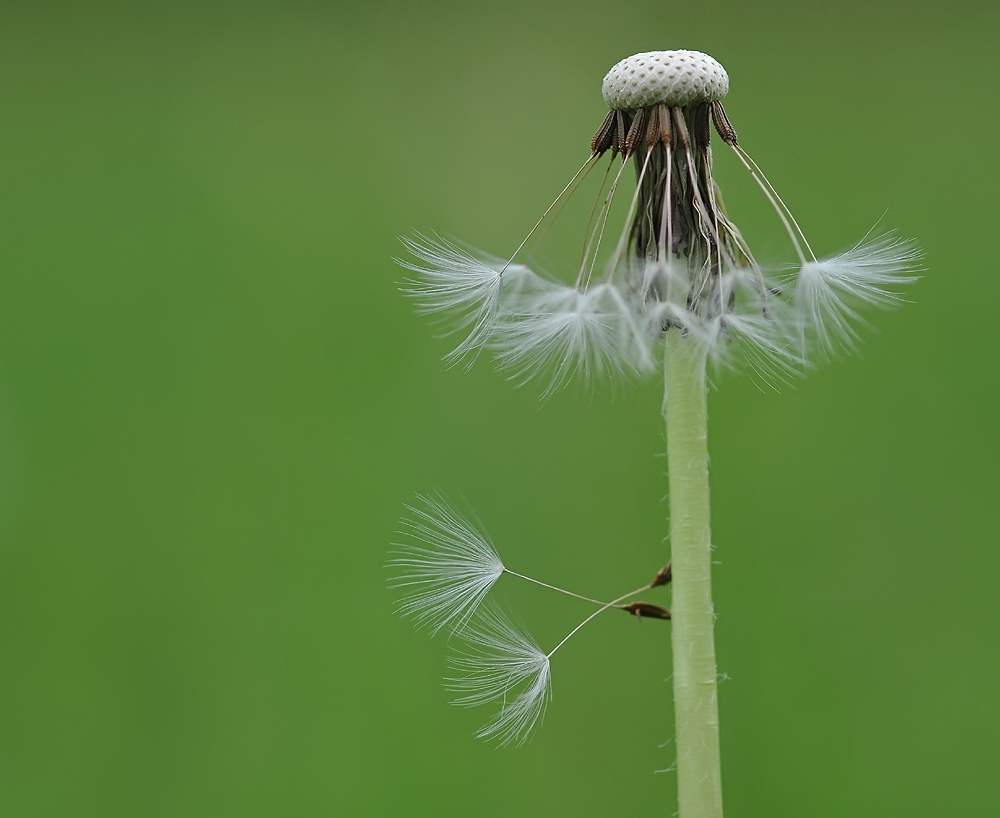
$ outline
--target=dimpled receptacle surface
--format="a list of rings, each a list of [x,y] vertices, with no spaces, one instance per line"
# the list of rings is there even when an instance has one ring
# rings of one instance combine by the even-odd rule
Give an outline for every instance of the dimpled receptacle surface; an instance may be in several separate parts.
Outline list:
[[[671,106],[682,106],[697,102],[714,102],[722,99],[728,91],[729,79],[725,69],[712,57],[697,51],[673,50],[640,53],[620,61],[608,73],[604,79],[602,89],[604,99],[612,109],[632,110],[662,103]]]

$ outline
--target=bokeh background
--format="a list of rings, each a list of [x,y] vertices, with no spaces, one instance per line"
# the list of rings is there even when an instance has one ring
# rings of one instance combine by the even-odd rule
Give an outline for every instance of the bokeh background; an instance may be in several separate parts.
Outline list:
[[[820,253],[844,250],[878,222],[922,242],[928,270],[904,309],[874,316],[860,356],[838,361],[777,394],[740,375],[721,376],[710,400],[713,508],[725,798],[730,816],[916,816],[1000,814],[998,681],[998,344],[995,330],[998,90],[995,2],[753,2],[292,2],[276,3],[5,3],[0,11],[0,813],[11,816],[672,815],[676,798],[673,762],[668,624],[605,616],[583,631],[554,659],[554,699],[542,729],[527,747],[498,749],[472,738],[491,713],[451,707],[441,684],[449,645],[394,617],[383,566],[403,504],[439,488],[480,515],[510,567],[604,598],[641,584],[666,561],[663,441],[656,381],[590,392],[571,386],[542,404],[535,386],[515,388],[483,360],[467,373],[441,364],[449,343],[398,294],[400,234],[438,230],[500,255],[510,252],[579,165],[604,112],[599,83],[610,65],[635,51],[684,47],[714,54],[733,78],[727,109],[744,145],[768,173]],[[763,261],[791,260],[779,222],[731,153],[716,150],[716,169],[731,213]],[[505,582],[499,591],[542,644],[551,644],[589,609]],[[565,272],[573,259],[554,238],[546,262]]]

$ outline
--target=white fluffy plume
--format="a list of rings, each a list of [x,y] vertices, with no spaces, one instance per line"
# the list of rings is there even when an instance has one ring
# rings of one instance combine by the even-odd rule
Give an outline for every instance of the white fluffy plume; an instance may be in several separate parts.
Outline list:
[[[796,278],[792,298],[794,317],[804,356],[816,350],[826,357],[840,348],[852,350],[858,339],[857,325],[862,322],[858,310],[866,306],[885,308],[893,306],[902,300],[898,287],[916,281],[915,269],[921,254],[914,243],[886,235],[863,242],[832,258],[804,263]]]
[[[487,534],[464,517],[443,496],[429,497],[417,495],[419,506],[406,506],[409,514],[401,520],[399,532],[403,539],[392,553],[388,566],[394,573],[389,587],[405,589],[407,593],[398,605],[398,613],[414,619],[419,627],[428,625],[435,634],[444,627],[454,632],[461,630],[505,569]]]
[[[447,680],[447,688],[462,694],[454,703],[466,706],[474,706],[499,700],[502,704],[499,713],[477,733],[478,737],[496,739],[501,745],[524,743],[543,718],[545,709],[551,697],[551,679],[549,658],[528,635],[515,628],[496,606],[488,605],[482,608],[473,622],[460,634],[467,648],[452,658],[451,665],[458,675]]]

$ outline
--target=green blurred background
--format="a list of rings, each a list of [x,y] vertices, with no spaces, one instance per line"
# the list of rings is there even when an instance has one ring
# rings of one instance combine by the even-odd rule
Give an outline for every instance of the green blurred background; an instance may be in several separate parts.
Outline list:
[[[924,816],[1000,814],[998,681],[997,343],[992,309],[1000,284],[987,250],[995,244],[998,7],[994,2],[695,3],[372,3],[3,4],[0,33],[0,814],[14,816],[671,815],[676,807],[673,763],[668,625],[606,616],[578,635],[553,662],[555,697],[541,732],[524,749],[496,749],[471,737],[491,713],[450,707],[441,683],[448,646],[393,616],[383,565],[403,503],[439,488],[476,510],[511,567],[604,598],[643,583],[667,558],[659,387],[653,382],[591,394],[571,386],[542,405],[534,386],[515,389],[484,360],[467,373],[440,363],[449,347],[397,292],[399,234],[438,230],[500,255],[510,251],[582,161],[604,110],[599,83],[610,65],[635,51],[683,47],[714,54],[733,78],[727,109],[744,145],[764,168],[822,254],[847,248],[878,221],[922,242],[928,271],[905,308],[873,317],[862,352],[775,394],[740,376],[722,376],[710,402],[716,579],[725,797],[729,816]],[[780,224],[731,153],[717,150],[716,169],[731,213],[763,261],[790,260]],[[505,584],[501,594],[545,645],[573,625],[588,608]],[[573,262],[555,247],[551,267]]]

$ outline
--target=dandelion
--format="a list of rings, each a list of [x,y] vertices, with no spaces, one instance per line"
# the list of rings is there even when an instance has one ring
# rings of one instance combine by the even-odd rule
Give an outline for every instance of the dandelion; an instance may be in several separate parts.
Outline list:
[[[419,277],[405,286],[424,311],[449,317],[466,335],[448,359],[474,358],[487,349],[516,381],[540,380],[547,395],[579,375],[585,382],[651,372],[657,349],[662,349],[670,512],[670,565],[648,586],[600,606],[547,654],[489,605],[471,615],[501,574],[513,572],[483,556],[484,534],[448,518],[418,522],[417,537],[432,544],[406,553],[407,580],[423,585],[403,605],[403,612],[427,621],[455,626],[468,648],[454,663],[459,675],[450,681],[462,705],[501,701],[500,713],[479,734],[520,744],[540,722],[551,694],[550,659],[591,618],[612,606],[646,618],[671,619],[679,816],[722,817],[709,498],[707,431],[707,369],[743,364],[764,381],[775,384],[839,350],[855,347],[864,307],[890,308],[901,300],[900,287],[914,281],[919,254],[913,243],[888,235],[865,239],[840,255],[818,258],[787,205],[740,142],[721,102],[729,90],[729,76],[719,62],[698,51],[642,52],[619,62],[607,73],[601,90],[610,110],[591,140],[589,157],[506,262],[472,254],[442,242],[408,242],[420,264],[405,263]],[[797,261],[790,273],[775,277],[759,264],[727,211],[713,173],[712,130],[749,172],[783,225]],[[580,262],[564,282],[550,280],[534,272],[520,254],[540,225],[554,220],[582,180],[607,156],[611,158],[581,242]],[[628,165],[633,166],[636,180],[621,231],[608,228],[613,204]],[[621,603],[628,597],[673,580],[671,610],[646,602]],[[455,569],[453,555],[460,551],[466,568]]]

